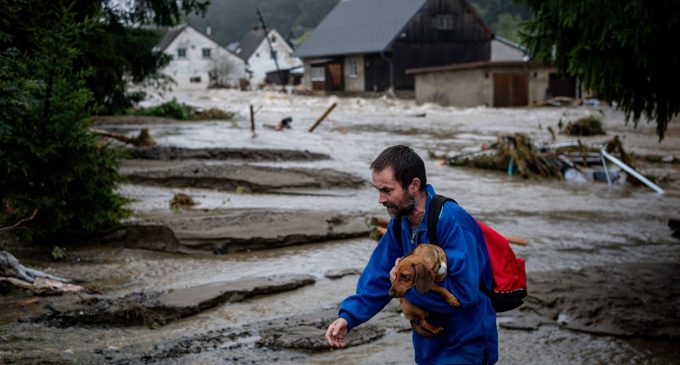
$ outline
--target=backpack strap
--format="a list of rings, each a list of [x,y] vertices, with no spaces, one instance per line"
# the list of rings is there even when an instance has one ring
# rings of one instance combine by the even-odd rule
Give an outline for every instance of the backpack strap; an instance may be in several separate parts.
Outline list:
[[[444,204],[448,201],[458,204],[455,200],[441,195],[437,195],[432,199],[428,213],[428,237],[431,244],[439,245],[437,238],[437,226],[439,219],[440,214]],[[480,280],[479,288],[486,296],[492,297],[494,293],[484,285],[481,279]]]
[[[395,240],[400,244],[398,245],[403,245],[401,238],[401,217],[396,217],[392,219],[394,220],[393,228],[393,233]]]
[[[431,202],[427,215],[428,237],[431,244],[439,245],[439,242],[437,238],[437,227],[439,219],[443,206],[447,201],[451,201],[457,204],[455,200],[449,198],[441,195],[435,195]]]

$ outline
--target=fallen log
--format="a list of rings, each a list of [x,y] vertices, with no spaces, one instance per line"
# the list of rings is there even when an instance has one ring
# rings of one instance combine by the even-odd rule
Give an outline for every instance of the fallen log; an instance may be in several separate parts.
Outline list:
[[[0,282],[5,282],[19,288],[30,290],[38,294],[46,295],[53,294],[60,294],[70,292],[78,292],[84,289],[83,287],[70,284],[71,280],[51,275],[38,270],[26,267],[19,263],[18,259],[6,251],[0,251]]]
[[[101,136],[115,139],[125,143],[131,144],[135,146],[152,146],[156,144],[151,137],[147,128],[143,128],[138,136],[133,138],[122,134],[103,130],[91,128],[90,131],[95,134]]]
[[[309,130],[309,132],[313,132],[318,125],[329,115],[332,110],[336,107],[337,103],[333,103],[324,113],[324,114],[320,116],[314,124]]]

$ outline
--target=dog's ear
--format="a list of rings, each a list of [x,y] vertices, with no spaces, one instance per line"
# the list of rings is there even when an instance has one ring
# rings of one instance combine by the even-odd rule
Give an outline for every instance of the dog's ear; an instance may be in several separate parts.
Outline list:
[[[415,280],[415,286],[417,291],[422,294],[426,293],[430,289],[434,282],[434,273],[422,263],[418,263],[414,265],[415,267],[415,271],[416,275]]]

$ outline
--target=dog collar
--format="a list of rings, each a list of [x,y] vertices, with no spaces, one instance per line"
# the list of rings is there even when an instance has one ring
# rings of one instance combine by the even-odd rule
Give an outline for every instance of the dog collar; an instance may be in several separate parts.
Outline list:
[[[447,272],[447,266],[446,262],[443,261],[441,256],[436,248],[432,248],[435,252],[437,259],[437,261],[436,268],[432,269],[438,274],[446,274]]]

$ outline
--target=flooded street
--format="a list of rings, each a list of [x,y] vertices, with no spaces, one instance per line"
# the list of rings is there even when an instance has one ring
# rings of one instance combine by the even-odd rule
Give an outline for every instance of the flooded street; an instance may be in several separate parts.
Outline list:
[[[590,277],[594,267],[633,267],[650,264],[651,278],[671,279],[670,271],[653,269],[658,265],[671,268],[680,263],[680,243],[668,228],[668,219],[680,217],[680,164],[643,165],[642,172],[663,170],[671,181],[661,185],[667,192],[661,196],[645,186],[595,184],[550,180],[527,180],[500,172],[447,166],[427,155],[456,154],[479,149],[482,144],[491,144],[502,133],[524,133],[538,142],[551,143],[549,128],[590,115],[601,116],[607,136],[583,138],[586,143],[601,143],[619,134],[628,153],[680,157],[680,124],[671,122],[665,139],[659,144],[653,125],[643,122],[636,128],[625,124],[623,113],[604,107],[495,109],[442,107],[405,100],[299,96],[276,93],[211,90],[201,92],[168,94],[162,101],[173,99],[200,108],[218,108],[238,113],[234,121],[179,122],[144,125],[158,145],[188,148],[273,149],[299,150],[328,155],[327,159],[273,161],[205,160],[196,164],[229,170],[245,164],[259,167],[343,172],[365,181],[358,186],[332,186],[288,188],[270,193],[129,183],[119,187],[122,194],[131,199],[130,207],[134,212],[131,222],[150,216],[173,213],[168,204],[176,192],[187,193],[197,204],[193,209],[200,212],[254,210],[270,211],[293,215],[299,210],[311,216],[331,211],[343,216],[387,217],[370,182],[369,163],[387,146],[404,143],[413,147],[425,160],[429,181],[438,193],[454,198],[472,214],[504,234],[529,238],[529,246],[513,246],[518,257],[525,258],[532,296],[531,278],[550,296],[550,284],[539,280],[567,275]],[[318,364],[413,364],[410,334],[403,323],[388,327],[378,339],[340,350],[307,351],[263,346],[257,328],[283,326],[283,318],[314,313],[332,313],[343,298],[353,293],[358,276],[353,274],[334,279],[327,276],[328,271],[361,271],[376,243],[368,237],[361,236],[218,255],[209,253],[182,255],[109,245],[73,248],[81,262],[34,262],[17,254],[24,263],[64,277],[82,279],[96,285],[106,297],[114,298],[137,292],[156,292],[253,277],[295,274],[313,275],[315,282],[297,289],[230,302],[154,329],[143,326],[118,327],[57,327],[15,319],[34,316],[39,308],[14,305],[24,297],[18,294],[0,298],[0,363],[127,363],[216,364],[249,363]],[[561,316],[530,326],[516,310],[499,315],[500,364],[680,364],[679,335],[632,336],[571,328]],[[680,296],[640,299],[639,308],[660,301],[674,313],[666,325],[680,328]],[[101,128],[136,135],[142,126],[134,124],[110,124]],[[292,128],[280,132],[262,126],[275,125],[285,117],[292,117]],[[313,133],[307,131],[333,102],[338,105]],[[248,113],[249,104],[256,108],[256,130],[253,136]],[[601,279],[616,283],[627,272],[622,269],[620,276]],[[67,298],[46,298],[40,305],[61,301]],[[558,290],[567,295],[575,279]],[[557,134],[557,142],[572,141],[572,137]],[[620,291],[634,291],[622,285]]]

